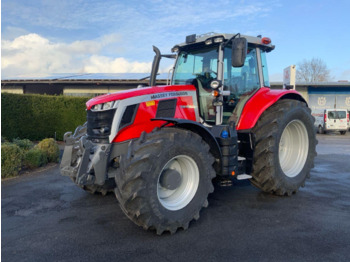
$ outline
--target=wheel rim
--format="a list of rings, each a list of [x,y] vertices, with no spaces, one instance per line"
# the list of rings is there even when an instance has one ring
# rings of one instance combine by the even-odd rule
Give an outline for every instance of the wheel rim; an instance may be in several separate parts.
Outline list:
[[[286,126],[282,134],[279,145],[279,162],[282,169],[286,176],[291,177],[295,177],[300,173],[304,166],[306,162],[308,154],[309,144],[308,133],[306,128],[304,124],[299,120],[293,120]]]
[[[167,209],[172,211],[179,210],[183,208],[188,205],[193,198],[197,191],[199,183],[199,171],[198,167],[196,163],[191,157],[183,155],[179,155],[169,160],[160,173],[158,178],[157,189],[157,194],[159,202]],[[160,179],[163,172],[168,169],[173,169],[177,171],[181,176],[181,183],[176,189],[172,190],[166,188],[161,186]]]

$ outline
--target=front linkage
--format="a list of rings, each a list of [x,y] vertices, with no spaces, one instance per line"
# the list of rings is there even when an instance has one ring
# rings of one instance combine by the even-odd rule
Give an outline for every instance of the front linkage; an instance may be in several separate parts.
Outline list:
[[[107,166],[111,145],[112,144],[96,144],[87,139],[87,122],[82,126],[77,127],[74,133],[68,132],[64,134],[64,140],[66,144],[60,167],[62,175],[68,176],[80,187],[92,193],[98,192],[105,194],[113,189],[105,182],[108,180],[107,173]]]

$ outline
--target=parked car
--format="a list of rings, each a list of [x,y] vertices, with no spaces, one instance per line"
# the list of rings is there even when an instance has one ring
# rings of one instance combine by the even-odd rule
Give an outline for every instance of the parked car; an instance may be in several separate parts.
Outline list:
[[[318,123],[318,132],[324,134],[331,131],[339,131],[341,135],[345,135],[347,131],[349,128],[349,112],[345,109],[326,109],[325,111],[324,109],[323,120],[323,125],[322,123]]]

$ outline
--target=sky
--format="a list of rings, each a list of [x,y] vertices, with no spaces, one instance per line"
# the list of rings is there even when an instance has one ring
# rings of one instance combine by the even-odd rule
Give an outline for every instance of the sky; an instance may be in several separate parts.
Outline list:
[[[184,42],[186,35],[211,32],[224,33],[238,33],[255,36],[259,35],[270,37],[276,48],[267,57],[271,81],[282,81],[283,69],[290,65],[299,63],[306,59],[321,58],[330,69],[331,81],[350,80],[350,14],[350,0],[303,0],[288,1],[284,0],[245,1],[241,0],[207,0],[201,1],[179,0],[151,0],[147,1],[133,0],[124,1],[114,0],[1,0],[1,79],[8,79],[22,77],[33,77],[38,78],[61,73],[149,73],[154,55],[152,45],[156,46],[164,53],[170,53],[170,49],[176,44]],[[170,67],[170,62],[164,61],[160,68],[161,72],[166,72]]]

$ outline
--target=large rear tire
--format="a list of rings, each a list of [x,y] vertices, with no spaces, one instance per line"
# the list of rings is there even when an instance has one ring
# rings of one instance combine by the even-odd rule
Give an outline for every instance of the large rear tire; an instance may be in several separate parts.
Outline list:
[[[187,229],[193,219],[198,220],[200,210],[208,205],[207,197],[214,189],[211,180],[216,176],[213,168],[214,158],[209,151],[209,147],[198,134],[185,130],[176,128],[164,128],[148,134],[143,133],[140,138],[132,141],[127,154],[120,157],[120,165],[115,178],[116,183],[115,194],[124,213],[136,224],[146,229],[155,229],[158,235],[167,231],[174,233],[180,228]]]
[[[315,134],[314,123],[314,118],[311,114],[311,110],[302,102],[294,100],[285,99],[278,101],[264,112],[253,129],[255,137],[255,147],[253,161],[253,166],[251,183],[266,192],[273,193],[277,195],[290,195],[298,191],[299,187],[305,185],[305,180],[310,177],[310,171],[314,166],[314,158],[316,155],[316,146],[317,142]]]

